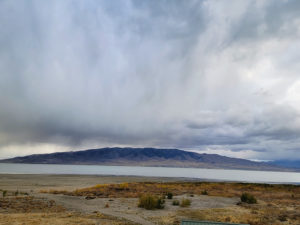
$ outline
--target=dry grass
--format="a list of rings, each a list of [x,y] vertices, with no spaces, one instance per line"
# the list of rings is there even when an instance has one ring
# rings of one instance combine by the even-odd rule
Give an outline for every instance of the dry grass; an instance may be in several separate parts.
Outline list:
[[[1,214],[0,217],[0,224],[7,225],[19,224],[34,225],[59,224],[63,225],[80,224],[89,225],[96,224],[94,220],[89,218],[84,218],[80,215],[76,215],[60,213],[16,213],[12,214]]]
[[[193,210],[182,210],[178,211],[178,215],[188,218],[193,219],[211,221],[241,223],[253,225],[278,225],[283,223],[288,224],[299,225],[300,217],[300,212],[296,210],[286,210],[277,206],[263,205],[249,206],[251,205],[245,205],[241,207],[236,207],[220,209]]]
[[[31,196],[22,196],[18,197],[12,197],[0,198],[0,213],[21,213],[42,212],[64,212],[65,210],[63,207],[59,206],[53,201],[40,198],[35,198]]]
[[[0,224],[6,225],[21,224],[32,225],[55,224],[65,225],[78,224],[89,225],[93,224],[116,225],[133,225],[133,224],[117,218],[102,214],[99,212],[95,212],[92,214],[84,214],[72,212],[67,212],[65,208],[56,204],[55,201],[41,198],[37,198],[32,196],[9,196],[11,197],[0,198]]]
[[[240,197],[242,193],[248,192],[258,200],[258,204],[251,205],[247,204],[241,204],[235,207],[220,209],[206,209],[202,210],[188,209],[181,209],[175,214],[167,216],[163,216],[155,219],[161,224],[178,224],[179,218],[206,220],[225,222],[247,223],[253,225],[271,225],[282,224],[299,225],[300,217],[300,186],[292,185],[247,184],[245,183],[224,183],[202,182],[174,182],[166,183],[142,182],[140,183],[133,183],[113,184],[97,185],[92,187],[80,189],[72,192],[51,190],[47,193],[81,196],[92,196],[100,198],[106,198],[123,197],[125,198],[138,197],[145,194],[151,194],[161,196],[167,193],[172,192],[174,196],[178,195],[187,194],[202,195],[205,189],[209,196],[234,197]]]
[[[294,185],[249,184],[245,183],[221,183],[199,182],[174,182],[166,183],[144,182],[138,183],[107,184],[101,184],[91,187],[80,189],[74,191],[48,190],[43,190],[40,192],[44,193],[61,194],[77,196],[93,196],[102,198],[115,197],[126,197],[124,198],[138,197],[144,194],[164,195],[170,192],[174,195],[191,194],[201,194],[205,191],[211,196],[234,197],[240,197],[242,193],[247,192],[262,200],[270,200],[282,203],[286,202],[289,203],[300,201],[300,186]]]
[[[156,216],[151,219],[161,225],[179,225],[182,218],[187,219],[205,221],[224,222],[245,224],[256,225],[281,225],[285,224],[294,225],[299,225],[300,218],[300,214],[298,210],[293,210],[287,211],[277,206],[270,206],[262,204],[255,205],[246,205],[223,208],[215,209],[180,209],[173,214],[161,216]]]
[[[68,225],[78,224],[85,225],[93,225],[97,224],[106,225],[134,225],[134,224],[104,215],[98,212],[91,215],[87,215],[78,213],[71,212],[73,213],[20,213],[0,214],[0,225],[17,225],[21,224],[32,225],[47,225],[51,224]]]

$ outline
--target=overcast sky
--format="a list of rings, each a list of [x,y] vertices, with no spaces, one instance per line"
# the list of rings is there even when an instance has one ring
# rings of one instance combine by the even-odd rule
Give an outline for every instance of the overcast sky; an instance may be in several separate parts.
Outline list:
[[[140,1],[58,0],[46,1],[0,0],[0,158],[30,154],[113,146],[177,148],[244,158],[265,160],[280,159],[300,159],[300,1],[271,0],[201,1]]]

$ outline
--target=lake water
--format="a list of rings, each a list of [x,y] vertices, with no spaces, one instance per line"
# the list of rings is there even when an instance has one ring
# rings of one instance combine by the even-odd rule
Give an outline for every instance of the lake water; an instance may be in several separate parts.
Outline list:
[[[133,176],[167,177],[174,177],[195,178],[207,180],[235,181],[244,182],[274,183],[291,183],[300,184],[300,173],[294,172],[282,172],[260,171],[236,170],[211,169],[193,168],[179,168],[157,167],[112,166],[88,165],[74,165],[40,164],[22,164],[0,163],[0,174],[69,174],[92,175],[110,175]]]

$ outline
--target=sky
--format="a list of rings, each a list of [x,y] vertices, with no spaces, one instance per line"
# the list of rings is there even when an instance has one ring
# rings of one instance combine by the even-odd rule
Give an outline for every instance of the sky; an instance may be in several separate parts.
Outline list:
[[[113,146],[176,148],[198,152],[214,153],[234,157],[259,160],[300,159],[300,0],[243,0],[162,1],[138,0],[134,1],[66,0],[38,1],[28,0],[0,0],[0,158],[64,151]]]

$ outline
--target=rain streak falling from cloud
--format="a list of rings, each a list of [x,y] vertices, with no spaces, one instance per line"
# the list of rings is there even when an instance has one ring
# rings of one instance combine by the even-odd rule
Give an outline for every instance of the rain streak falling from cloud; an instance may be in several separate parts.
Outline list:
[[[29,154],[110,146],[147,146],[167,148],[177,148],[254,159],[300,158],[300,12],[300,1],[161,1],[68,1],[0,1],[0,158]]]

